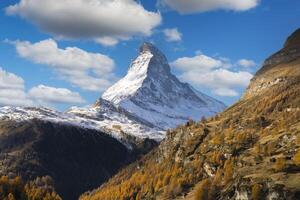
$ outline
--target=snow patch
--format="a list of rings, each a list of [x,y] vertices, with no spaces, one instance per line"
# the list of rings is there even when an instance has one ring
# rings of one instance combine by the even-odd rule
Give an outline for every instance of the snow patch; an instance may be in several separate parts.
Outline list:
[[[34,108],[12,107],[0,107],[0,120],[14,121],[19,122],[27,121],[35,119],[74,126],[77,126],[83,128],[97,130],[106,133],[110,135],[124,144],[127,148],[132,149],[132,145],[128,143],[124,137],[124,134],[129,134],[135,136],[139,138],[147,138],[154,139],[158,141],[162,140],[164,136],[164,131],[146,126],[129,119],[126,116],[116,112],[109,112],[109,108],[103,108],[103,111],[99,108],[88,107],[84,108],[77,108],[73,107],[70,111],[65,113],[52,110],[45,108]]]

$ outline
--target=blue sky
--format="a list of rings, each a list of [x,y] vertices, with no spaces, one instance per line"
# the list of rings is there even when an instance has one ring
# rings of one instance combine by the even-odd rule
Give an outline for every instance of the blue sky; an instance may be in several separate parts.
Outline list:
[[[106,0],[91,0],[91,6],[87,1],[77,0],[71,5],[70,0],[54,1],[25,0],[17,1],[1,0],[0,21],[1,25],[0,34],[0,91],[0,105],[39,105],[53,107],[62,110],[74,105],[80,106],[93,103],[107,87],[126,74],[129,64],[137,55],[137,49],[144,40],[152,42],[165,53],[172,66],[172,71],[182,80],[190,83],[199,90],[220,100],[229,105],[237,101],[245,89],[250,79],[266,57],[280,49],[288,35],[300,27],[300,1],[296,0],[231,0],[220,5],[207,0],[159,0],[159,2],[142,0],[138,4],[132,0],[125,0],[119,5]],[[51,6],[61,8],[53,11]],[[90,14],[83,9],[91,10]]]

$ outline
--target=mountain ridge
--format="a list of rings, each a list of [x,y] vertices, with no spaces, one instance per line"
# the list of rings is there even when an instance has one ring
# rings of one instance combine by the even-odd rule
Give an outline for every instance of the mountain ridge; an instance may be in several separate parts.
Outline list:
[[[285,63],[290,62],[299,57],[300,55],[300,29],[298,29],[292,33],[286,40],[283,46],[279,51],[275,53],[265,60],[261,69],[257,71],[256,75],[258,76],[258,75],[262,74],[273,67],[282,63]]]
[[[275,85],[283,83],[290,81],[291,77],[295,77],[298,75],[298,71],[290,68],[288,64],[291,63],[297,66],[297,60],[300,56],[300,28],[290,35],[286,41],[281,49],[266,59],[263,64],[262,68],[257,71],[251,82],[242,98],[248,98],[263,93],[264,90],[269,88]]]
[[[269,66],[255,75],[243,97],[236,103],[218,115],[199,122],[189,122],[175,129],[168,131],[166,138],[161,142],[159,146],[139,160],[125,168],[107,182],[96,189],[85,193],[81,196],[80,200],[115,199],[184,199],[189,200],[193,199],[202,200],[258,200],[262,199],[275,200],[292,200],[300,198],[300,115],[300,55],[296,57],[293,50],[282,55],[281,61]],[[283,57],[292,55],[293,59]],[[279,78],[284,77],[284,82]]]
[[[154,148],[166,135],[166,129],[174,126],[161,127],[147,118],[140,117],[137,113],[101,98],[95,104],[84,107],[73,107],[65,112],[61,112],[46,108],[24,107],[0,107],[0,176],[9,175],[12,180],[19,175],[27,182],[44,177],[50,177],[54,182],[54,189],[65,199],[76,199],[79,194],[90,188],[96,187],[106,181],[123,167],[136,160]],[[180,83],[171,73],[165,56],[156,48],[148,44],[141,47],[142,58],[147,53],[146,61],[150,62],[145,66],[133,63],[131,70],[135,71],[135,67],[150,67],[149,73],[152,79],[156,79],[156,76],[166,75],[166,80],[162,79],[158,86],[164,88],[182,86],[186,89],[184,96],[191,96],[198,101],[198,106],[209,106],[206,102],[215,103],[214,99],[196,91],[189,85]],[[182,123],[188,121],[187,117],[175,116],[168,112],[164,117],[176,118],[177,122],[171,125],[178,125],[178,117]],[[140,100],[146,103],[154,98],[141,98]],[[146,91],[153,94],[153,89],[149,86]],[[190,101],[184,101],[182,105],[186,105],[188,109]],[[173,95],[172,101],[176,101],[179,95]],[[133,79],[138,80],[134,72]],[[155,55],[153,60],[150,51]],[[145,75],[149,79],[148,71]],[[169,90],[172,95],[174,90]],[[217,103],[223,108],[222,103]],[[199,101],[200,96],[203,101]]]
[[[166,57],[163,53],[150,43],[143,43],[140,48],[139,55],[132,63],[129,68],[127,75],[102,94],[102,98],[115,104],[116,105],[121,107],[153,124],[155,124],[160,128],[164,129],[173,128],[180,124],[184,123],[190,119],[198,120],[202,117],[207,117],[215,114],[225,109],[225,105],[222,103],[197,91],[188,84],[186,83],[181,83],[172,73]]]
[[[95,104],[84,107],[72,107],[65,112],[59,112],[51,109],[41,108],[3,107],[0,111],[0,119],[10,119],[20,121],[24,121],[37,118],[42,120],[68,124],[69,125],[94,129],[106,132],[120,141],[130,149],[131,141],[127,141],[131,136],[138,139],[143,139],[148,138],[160,141],[164,138],[166,129],[174,128],[180,124],[184,123],[191,119],[199,119],[213,115],[225,108],[224,104],[208,96],[197,91],[191,86],[186,83],[181,83],[172,73],[166,57],[160,50],[150,43],[143,43],[140,48],[139,54],[129,67],[127,75],[110,88],[97,100]]]

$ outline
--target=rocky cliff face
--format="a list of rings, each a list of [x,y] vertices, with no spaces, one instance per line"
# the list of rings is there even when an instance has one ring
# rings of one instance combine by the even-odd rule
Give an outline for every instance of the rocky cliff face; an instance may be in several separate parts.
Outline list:
[[[258,73],[258,74],[263,72],[266,71],[267,66],[272,66],[277,65],[281,63],[287,63],[299,58],[300,54],[300,29],[298,29],[289,37],[288,38],[285,43],[283,49],[273,55],[264,62],[264,66]]]
[[[263,92],[273,86],[283,84],[290,81],[295,77],[299,75],[299,68],[300,46],[300,29],[296,30],[286,41],[283,48],[279,51],[271,56],[267,59],[265,61],[262,68],[257,72],[255,77],[252,79],[250,84],[243,98],[249,98],[258,95],[263,94]]]
[[[123,170],[99,188],[91,192],[88,192],[81,196],[81,200],[112,199],[185,199],[214,200],[248,200],[252,199],[287,200],[300,199],[300,94],[300,57],[294,56],[293,51],[286,54],[294,58],[281,58],[281,62],[277,62],[277,58],[268,65],[265,64],[253,79],[244,97],[238,102],[224,112],[212,118],[199,122],[189,122],[185,125],[168,132],[167,136],[158,147],[141,159]],[[284,51],[289,51],[298,47],[297,43],[300,32],[298,31],[289,38]]]
[[[174,128],[178,125],[186,122],[190,119],[200,120],[202,116],[207,117],[213,115],[225,109],[225,105],[218,101],[193,89],[189,84],[181,83],[171,72],[167,59],[163,53],[150,43],[145,43],[140,47],[140,51],[138,56],[132,63],[126,76],[106,91],[102,96],[102,98],[124,109],[138,117],[162,129]]]
[[[67,112],[83,118],[92,119],[98,127],[104,130],[120,140],[126,142],[128,137],[134,137],[140,139],[149,138],[160,142],[165,136],[165,131],[170,128],[173,128],[192,119],[196,120],[213,115],[225,109],[224,104],[196,90],[188,84],[180,82],[172,73],[166,57],[162,52],[153,45],[149,43],[145,43],[140,47],[139,54],[130,66],[127,75],[109,88],[93,106],[81,108],[72,108]]]

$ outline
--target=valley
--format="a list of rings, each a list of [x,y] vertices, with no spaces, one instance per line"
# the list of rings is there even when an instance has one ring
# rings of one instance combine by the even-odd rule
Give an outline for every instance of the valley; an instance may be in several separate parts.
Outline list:
[[[138,161],[127,167],[99,188],[90,192],[83,194],[80,199],[84,200],[105,199],[172,199],[196,199],[200,200],[219,199],[299,199],[299,184],[300,170],[298,161],[299,157],[300,103],[299,95],[300,83],[299,58],[285,59],[278,61],[276,56],[271,56],[262,68],[251,81],[250,85],[241,100],[223,112],[211,118],[197,122],[191,121],[175,129],[168,131],[166,139],[155,149]],[[282,51],[287,57],[300,47],[296,45],[289,45],[290,40],[297,41],[300,37],[299,31],[295,31],[289,39]]]
[[[78,198],[80,194],[105,182],[125,166],[137,160],[154,148],[165,138],[167,129],[175,127],[192,119],[199,120],[203,117],[211,116],[221,111],[225,108],[224,104],[208,96],[197,91],[187,84],[179,81],[171,72],[166,57],[153,45],[149,43],[143,43],[140,48],[139,55],[132,63],[126,76],[110,88],[92,105],[81,107],[73,107],[64,112],[41,107],[0,107],[0,176],[4,176],[6,181],[8,175],[13,181],[15,177],[19,176],[26,182],[40,178],[49,177],[54,183],[51,187],[64,199],[74,200]]]
[[[300,200],[300,11],[300,0],[163,0],[145,1],[137,0],[0,0],[0,200]]]

